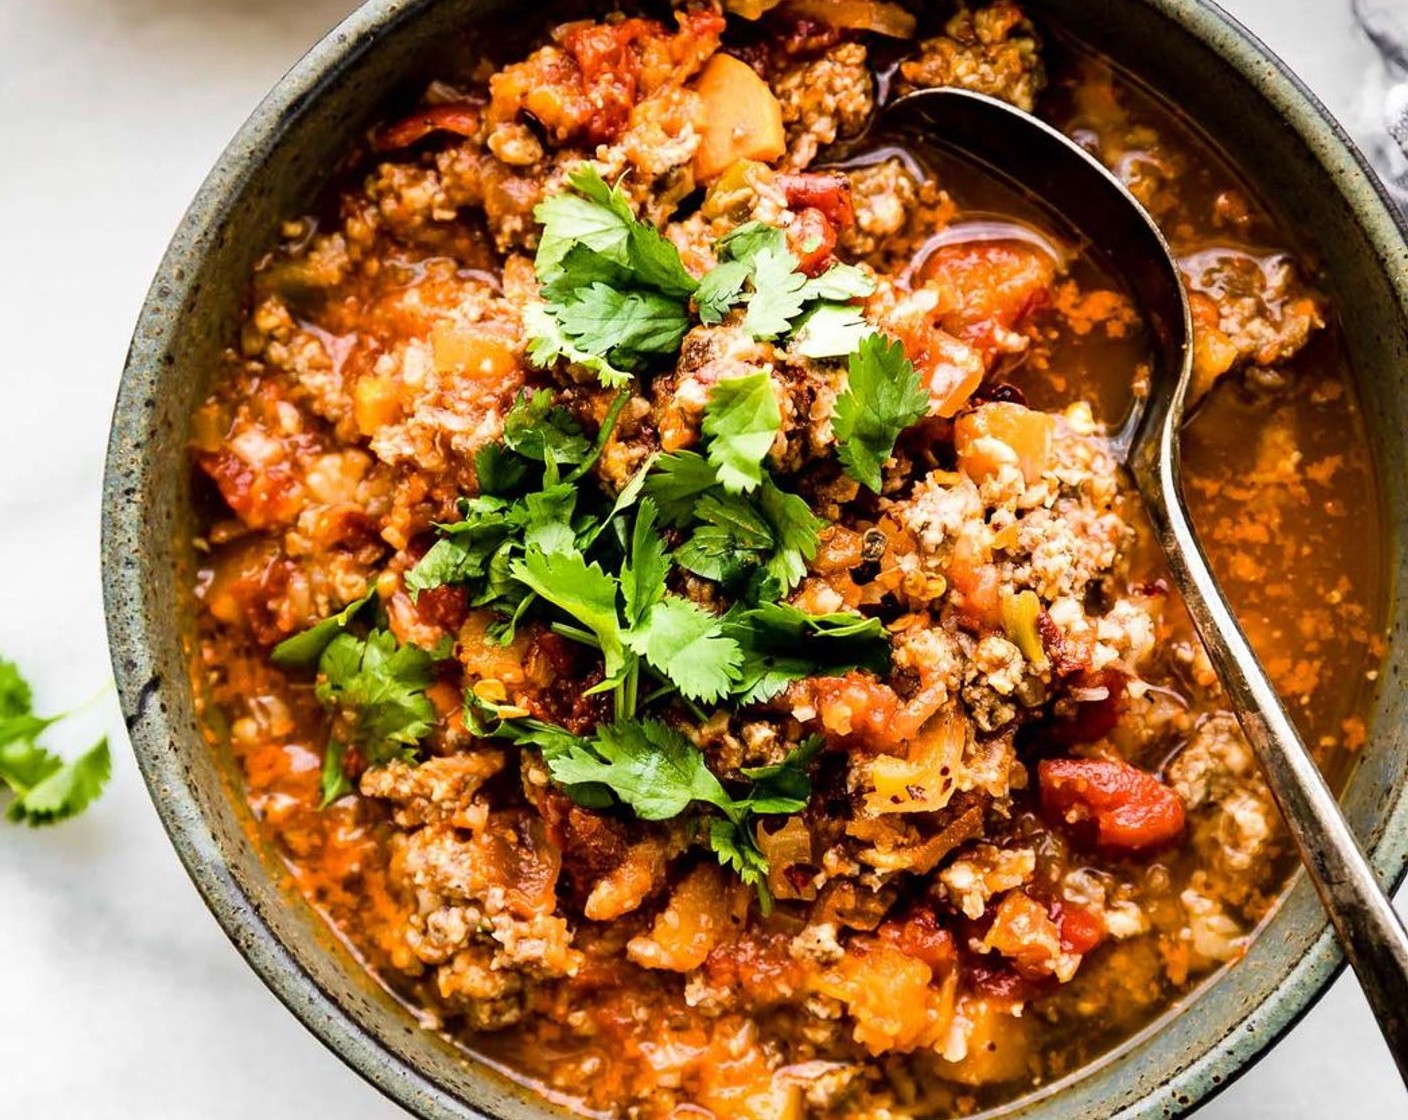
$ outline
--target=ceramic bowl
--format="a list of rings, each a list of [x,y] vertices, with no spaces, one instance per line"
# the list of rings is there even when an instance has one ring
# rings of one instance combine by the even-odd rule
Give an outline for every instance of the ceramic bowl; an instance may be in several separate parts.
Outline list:
[[[189,209],[156,276],[133,339],[115,411],[105,480],[103,575],[112,658],[134,749],[171,840],[213,913],[258,974],[311,1031],[389,1097],[423,1118],[523,1120],[560,1114],[416,1022],[410,1013],[364,973],[305,903],[279,887],[276,856],[257,840],[232,763],[200,737],[190,655],[193,612],[190,485],[187,444],[192,407],[204,397],[219,352],[235,334],[251,265],[275,240],[280,219],[303,212],[342,153],[386,107],[388,95],[422,87],[447,43],[472,48],[475,38],[526,34],[503,0],[371,0],[316,46],[260,105],[220,159]],[[1322,260],[1341,314],[1382,478],[1392,631],[1366,748],[1345,796],[1345,808],[1385,881],[1397,882],[1408,859],[1408,597],[1403,590],[1408,556],[1408,243],[1391,207],[1343,131],[1288,70],[1220,10],[1191,0],[1028,0],[1034,16],[1063,26],[1174,99],[1237,161],[1249,165],[1270,203],[1293,221]],[[1336,973],[1341,961],[1316,898],[1302,876],[1241,961],[1223,971],[1158,1023],[1091,1067],[1001,1110],[1003,1115],[1066,1120],[1163,1117],[1185,1112],[1238,1075],[1311,1005]]]

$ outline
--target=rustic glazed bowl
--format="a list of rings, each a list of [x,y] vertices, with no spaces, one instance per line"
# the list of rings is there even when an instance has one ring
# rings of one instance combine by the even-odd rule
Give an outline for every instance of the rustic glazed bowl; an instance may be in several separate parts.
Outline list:
[[[448,43],[463,53],[478,41],[525,35],[506,3],[489,0],[371,0],[313,49],[261,104],[219,161],[186,215],[163,261],[137,326],[116,406],[104,485],[103,576],[112,658],[134,750],[173,843],[210,908],[261,978],[311,1031],[379,1089],[420,1117],[517,1120],[561,1114],[428,1030],[363,972],[305,903],[278,886],[277,857],[256,839],[230,758],[208,748],[199,731],[190,655],[192,624],[188,427],[220,351],[235,335],[251,265],[275,239],[280,219],[304,212],[340,156],[386,106],[389,95],[422,87]],[[1298,227],[1323,263],[1341,314],[1382,481],[1392,636],[1374,707],[1370,741],[1345,796],[1346,810],[1384,880],[1396,883],[1408,861],[1408,614],[1408,442],[1408,246],[1403,228],[1351,142],[1306,89],[1254,39],[1217,9],[1191,0],[1027,0],[1033,15],[1064,27],[1168,95],[1254,176],[1270,203]],[[1312,1004],[1340,968],[1340,955],[1310,886],[1301,877],[1241,961],[1220,973],[1159,1022],[1092,1066],[998,1111],[1001,1115],[1076,1120],[1164,1117],[1186,1112],[1237,1076]]]

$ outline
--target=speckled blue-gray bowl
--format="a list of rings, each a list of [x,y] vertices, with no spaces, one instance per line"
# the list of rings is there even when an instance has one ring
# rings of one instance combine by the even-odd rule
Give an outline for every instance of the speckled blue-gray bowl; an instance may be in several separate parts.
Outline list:
[[[522,24],[502,0],[372,0],[315,47],[256,110],[207,179],[170,245],[137,326],[117,403],[107,464],[103,534],[104,589],[114,669],[136,754],[170,838],[212,911],[264,981],[309,1029],[372,1083],[415,1114],[437,1120],[472,1117],[522,1120],[559,1114],[428,1031],[364,974],[305,904],[280,889],[276,858],[257,842],[229,759],[209,750],[199,734],[189,644],[192,614],[187,426],[223,346],[234,337],[250,266],[274,239],[280,218],[301,213],[345,148],[377,114],[390,92],[420,86],[446,44],[472,48],[476,35],[514,38]],[[1385,881],[1397,882],[1408,860],[1408,597],[1401,593],[1408,557],[1408,244],[1391,208],[1343,132],[1291,73],[1218,9],[1190,0],[1031,0],[1029,8],[1063,25],[1170,95],[1252,174],[1276,207],[1294,220],[1323,261],[1342,314],[1381,472],[1387,519],[1392,635],[1374,711],[1371,742],[1345,796],[1346,809]],[[1103,1061],[1003,1110],[1004,1115],[1067,1120],[1169,1116],[1185,1112],[1237,1076],[1313,1003],[1341,963],[1313,892],[1300,880],[1242,960],[1207,983],[1177,1010]]]

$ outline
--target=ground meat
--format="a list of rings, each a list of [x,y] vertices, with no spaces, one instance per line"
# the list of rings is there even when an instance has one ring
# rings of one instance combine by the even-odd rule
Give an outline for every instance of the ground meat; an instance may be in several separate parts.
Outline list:
[[[868,65],[866,47],[857,43],[845,43],[831,48],[819,58],[798,64],[782,72],[771,84],[782,107],[782,118],[787,130],[788,146],[782,165],[791,170],[802,170],[810,165],[821,147],[860,131],[874,108],[873,78]]]
[[[1014,3],[1000,0],[975,11],[965,5],[946,23],[945,35],[922,42],[918,58],[901,63],[901,75],[910,86],[920,88],[954,85],[1007,100],[1029,112],[1046,80],[1038,43],[1031,26]]]
[[[1227,248],[1204,249],[1183,258],[1180,263],[1191,293],[1195,333],[1194,364],[1195,371],[1194,398],[1202,396],[1220,376],[1240,367],[1272,369],[1291,359],[1325,323],[1322,297],[1303,286],[1293,261],[1283,253],[1260,258],[1244,251]]]

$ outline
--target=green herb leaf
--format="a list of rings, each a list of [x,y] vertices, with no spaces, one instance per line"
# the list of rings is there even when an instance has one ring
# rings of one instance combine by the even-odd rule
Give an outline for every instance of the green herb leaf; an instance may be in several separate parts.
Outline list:
[[[634,523],[629,561],[622,568],[620,580],[626,608],[626,620],[631,627],[637,625],[653,607],[663,599],[665,594],[665,582],[670,563],[664,540],[656,531],[657,508],[651,499],[645,499],[641,504]]]
[[[819,276],[807,280],[802,289],[803,300],[819,300],[842,302],[871,295],[876,288],[875,279],[865,270],[855,265],[837,263]]]
[[[737,874],[744,883],[757,891],[764,916],[771,912],[772,898],[767,886],[768,862],[757,845],[754,832],[755,822],[746,820],[742,822],[721,818],[710,822],[708,840],[721,865]]]
[[[786,237],[782,230],[759,221],[750,221],[734,228],[716,242],[716,249],[721,259],[750,264],[763,252],[781,253],[786,251]]]
[[[353,785],[342,767],[346,749],[345,745],[336,740],[329,740],[325,748],[320,778],[321,798],[319,808],[324,809],[337,800],[353,792]]]
[[[644,484],[646,493],[654,499],[665,523],[677,527],[688,524],[700,495],[716,486],[718,480],[714,467],[700,455],[689,450],[659,456]]]
[[[742,295],[744,286],[752,274],[751,266],[742,261],[725,261],[714,268],[703,277],[695,294],[695,299],[701,321],[707,325],[716,325],[721,322],[729,309],[743,302]]]
[[[682,733],[654,720],[637,720],[600,726],[594,743],[582,740],[567,750],[546,760],[553,778],[569,787],[586,783],[606,786],[642,820],[655,821],[676,817],[695,802],[730,808],[733,803],[715,776],[708,770],[702,754]]]
[[[373,597],[373,593],[369,591],[366,595],[348,604],[339,612],[320,621],[310,628],[279,643],[272,651],[271,659],[275,664],[285,668],[311,668],[316,665],[323,651],[336,635],[344,630]]]
[[[725,632],[737,640],[745,655],[735,694],[740,703],[758,703],[773,697],[791,682],[813,676],[838,674],[862,667],[883,675],[889,671],[889,640],[881,622],[848,612],[814,616],[786,603],[765,603],[753,608],[735,608],[725,618]]]
[[[38,743],[38,735],[65,716],[39,717],[32,711],[32,689],[14,662],[0,656],[0,780],[14,796],[7,809],[8,820],[38,826],[56,823],[79,814],[100,795],[111,774],[111,759],[106,737],[78,758],[67,762]]]
[[[618,682],[626,667],[625,650],[617,608],[618,584],[616,578],[605,573],[597,562],[589,564],[580,554],[545,554],[537,550],[529,550],[523,558],[514,560],[510,569],[513,577],[533,590],[544,600],[553,604],[591,632],[599,642],[605,665],[606,680],[593,691],[599,691]]]
[[[641,623],[626,636],[631,649],[643,658],[663,677],[673,683],[684,697],[702,703],[714,703],[726,695],[737,678],[742,662],[742,653],[737,641],[724,633],[723,620],[684,598],[671,595],[654,604]]]
[[[860,309],[848,304],[819,303],[807,312],[798,322],[789,341],[789,350],[800,356],[816,360],[849,356],[854,352],[864,338],[874,333],[874,326],[865,319]]]
[[[780,489],[768,478],[757,493],[757,500],[764,515],[773,529],[777,549],[766,565],[766,573],[779,584],[781,595],[790,592],[805,576],[808,563],[815,558],[820,542],[820,533],[827,523],[813,514],[803,498]]]
[[[618,291],[599,283],[577,290],[569,300],[556,307],[556,317],[561,330],[572,342],[573,346],[589,353],[606,356],[613,365],[633,369],[651,355],[669,356],[678,352],[681,342],[691,323],[687,309],[679,301],[657,293],[642,290]]]
[[[0,774],[16,795],[7,809],[7,817],[12,821],[38,826],[56,823],[79,814],[101,795],[111,775],[111,760],[108,742],[105,736],[86,752],[72,761],[64,762],[49,755],[43,765],[26,768],[32,773],[47,771],[39,781],[29,788],[21,788],[12,781],[10,772]]]
[[[523,325],[528,338],[528,358],[539,369],[550,369],[560,360],[595,374],[604,386],[619,388],[629,385],[632,376],[630,371],[617,368],[602,354],[591,353],[578,347],[563,331],[558,321],[545,304],[531,304],[523,311]]]
[[[504,419],[503,444],[523,457],[544,463],[549,457],[558,465],[577,464],[586,459],[592,447],[574,417],[564,409],[554,405],[555,393],[545,389],[521,391]]]
[[[797,270],[797,261],[786,249],[768,245],[753,257],[753,293],[748,303],[743,327],[756,339],[774,339],[790,330],[791,321],[800,315],[806,299],[804,292],[808,278]]]
[[[837,400],[833,417],[839,458],[847,474],[877,494],[881,490],[883,465],[890,457],[898,434],[927,414],[930,400],[900,342],[877,333],[866,337],[850,360],[848,387]]]
[[[781,414],[770,376],[764,370],[748,376],[720,380],[713,388],[703,419],[703,432],[709,440],[708,457],[715,470],[719,482],[731,493],[755,489],[762,480],[762,464],[781,425]]]
[[[425,691],[434,682],[434,660],[428,652],[410,644],[400,645],[390,631],[373,629],[364,640],[346,632],[337,635],[326,647],[319,662],[320,678],[314,693],[325,706],[345,713],[351,719],[355,737],[370,765],[381,765],[395,757],[412,757],[415,746],[432,730],[437,714]]]

